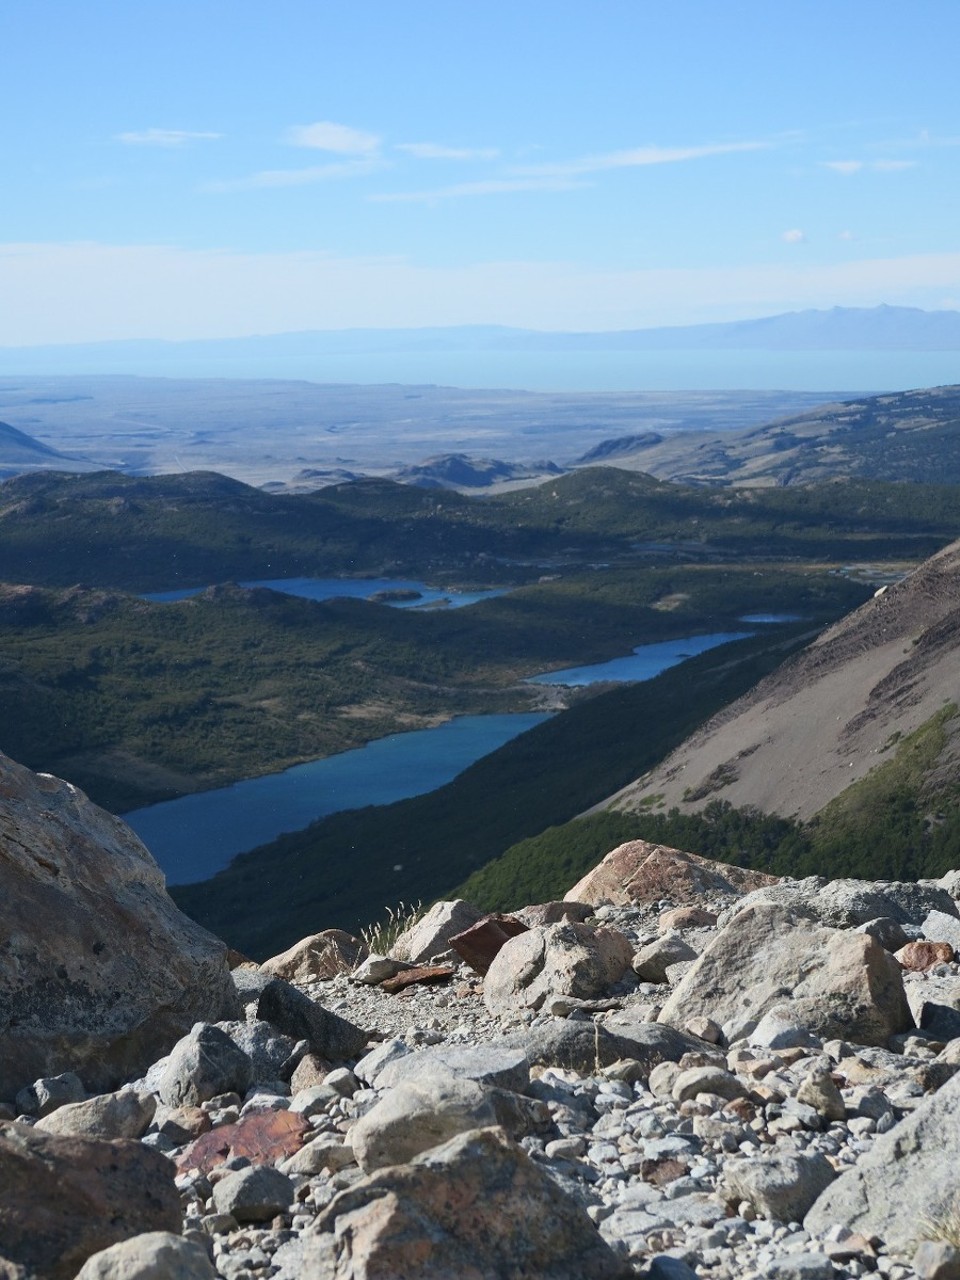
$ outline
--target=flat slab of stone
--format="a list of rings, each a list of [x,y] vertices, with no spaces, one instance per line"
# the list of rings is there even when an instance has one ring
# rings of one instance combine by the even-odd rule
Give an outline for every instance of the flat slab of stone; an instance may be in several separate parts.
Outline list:
[[[530,1064],[524,1052],[521,1048],[494,1045],[462,1046],[437,1046],[400,1056],[385,1066],[376,1076],[377,1088],[389,1088],[408,1080],[415,1080],[422,1075],[440,1073],[474,1081],[482,1085],[522,1092],[529,1082]]]
[[[300,1150],[311,1127],[307,1116],[290,1110],[267,1111],[249,1113],[234,1124],[222,1125],[200,1136],[177,1159],[177,1168],[180,1172],[195,1169],[205,1173],[238,1156],[245,1157],[254,1164],[269,1164],[290,1156]]]

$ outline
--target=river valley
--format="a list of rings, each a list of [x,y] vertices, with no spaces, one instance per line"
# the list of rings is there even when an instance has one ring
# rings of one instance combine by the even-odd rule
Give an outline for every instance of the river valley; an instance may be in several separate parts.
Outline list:
[[[219,788],[147,806],[122,815],[155,856],[171,883],[192,883],[207,879],[226,866],[235,856],[275,839],[282,832],[298,830],[317,819],[343,810],[381,804],[429,792],[445,784],[471,764],[547,718],[546,714],[523,714],[459,716],[433,728],[391,735],[359,748]],[[533,682],[582,687],[593,683],[645,680],[705,650],[740,638],[749,632],[719,632],[641,646],[618,660],[534,676]]]

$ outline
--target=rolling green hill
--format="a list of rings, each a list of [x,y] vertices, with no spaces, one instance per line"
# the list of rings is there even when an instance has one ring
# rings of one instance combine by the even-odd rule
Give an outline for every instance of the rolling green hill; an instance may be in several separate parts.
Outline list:
[[[0,485],[0,581],[49,586],[85,585],[139,591],[288,576],[382,574],[484,582],[535,580],[547,568],[660,559],[736,559],[746,556],[820,560],[923,559],[951,539],[960,527],[960,489],[951,485],[889,485],[878,482],[833,483],[802,489],[723,490],[675,485],[616,468],[591,468],[513,494],[481,499],[373,480],[340,485],[306,495],[275,496],[211,473],[134,478],[107,472],[77,477],[51,473],[15,477]]]

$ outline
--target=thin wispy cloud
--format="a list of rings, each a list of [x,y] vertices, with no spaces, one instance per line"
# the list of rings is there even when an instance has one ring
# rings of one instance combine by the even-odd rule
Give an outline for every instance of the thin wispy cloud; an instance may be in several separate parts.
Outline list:
[[[678,163],[721,155],[770,149],[771,143],[759,141],[744,142],[677,147],[647,146],[587,156],[565,162],[547,163],[513,169],[517,174],[536,174],[566,177],[619,169]]]
[[[459,148],[430,142],[396,143],[395,149],[419,159],[427,159],[463,161],[477,160],[484,161],[494,160],[500,156],[499,148]]]
[[[280,169],[260,171],[237,179],[207,182],[201,187],[203,191],[217,193],[259,189],[300,187],[366,175],[384,168],[384,163],[374,156],[367,159],[360,158],[295,169]]]
[[[578,189],[592,184],[582,180],[590,175],[614,170],[682,162],[717,155],[766,149],[771,145],[765,142],[733,143],[671,148],[651,146],[587,156],[569,161],[509,167],[504,177],[456,184],[437,189],[397,193],[383,193],[368,198],[378,202],[429,202],[450,199],[534,191],[560,192]]]
[[[822,162],[822,166],[830,170],[845,175],[855,174],[864,168],[864,162],[860,160],[839,160],[835,161],[828,161]]]
[[[781,240],[788,244],[797,244],[805,242],[807,238],[805,232],[801,229],[797,228],[793,228],[784,231],[781,235]]]
[[[172,148],[181,147],[197,141],[211,141],[220,139],[223,135],[217,132],[207,131],[192,131],[152,128],[141,131],[128,131],[115,135],[115,140],[127,145]]]
[[[291,145],[349,155],[369,155],[379,150],[382,139],[377,135],[342,124],[326,121],[321,121],[310,124],[293,126],[285,132],[283,140]]]
[[[821,162],[822,166],[834,172],[844,175],[850,175],[867,170],[878,172],[897,172],[916,167],[917,162],[912,160],[879,159],[870,161],[856,160],[841,160]]]
[[[491,179],[460,183],[429,190],[410,192],[380,193],[367,197],[372,203],[428,203],[451,199],[488,196],[535,191],[567,191],[590,185],[573,179],[545,177]]]

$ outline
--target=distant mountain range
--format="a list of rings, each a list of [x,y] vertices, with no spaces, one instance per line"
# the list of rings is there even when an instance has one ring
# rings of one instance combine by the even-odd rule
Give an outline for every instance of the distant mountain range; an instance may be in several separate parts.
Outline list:
[[[960,313],[883,305],[873,308],[834,308],[827,310],[807,310],[736,322],[595,332],[552,332],[483,325],[423,328],[322,330],[183,341],[135,340],[25,347],[0,347],[0,373],[136,371],[148,366],[155,373],[167,360],[181,371],[194,362],[199,376],[211,365],[282,360],[296,361],[321,356],[432,352],[518,352],[704,350],[833,351],[960,351]]]

